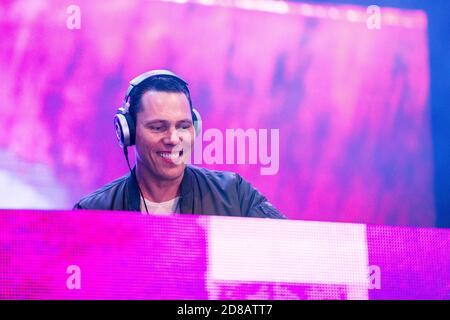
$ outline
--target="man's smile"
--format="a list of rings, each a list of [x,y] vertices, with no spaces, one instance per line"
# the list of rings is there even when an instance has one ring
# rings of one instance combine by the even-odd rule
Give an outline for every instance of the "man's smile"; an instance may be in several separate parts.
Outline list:
[[[181,158],[183,155],[183,150],[179,150],[181,151],[160,151],[156,152],[160,157],[169,162],[172,163],[177,160]]]

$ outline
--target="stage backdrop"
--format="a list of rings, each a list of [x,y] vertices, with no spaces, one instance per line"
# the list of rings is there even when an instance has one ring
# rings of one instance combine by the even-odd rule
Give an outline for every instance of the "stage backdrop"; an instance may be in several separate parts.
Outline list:
[[[2,98],[0,109],[0,206],[4,208],[70,208],[79,197],[126,173],[127,168],[113,130],[112,118],[123,97],[128,81],[141,72],[155,68],[172,69],[190,83],[194,103],[203,116],[203,137],[199,138],[205,153],[212,133],[222,132],[224,151],[226,130],[240,128],[256,133],[259,153],[266,147],[272,161],[269,166],[259,154],[255,163],[251,164],[248,155],[244,164],[237,164],[236,156],[230,164],[207,163],[203,156],[201,166],[238,172],[269,198],[271,202],[290,218],[398,225],[434,226],[431,147],[428,100],[429,74],[425,13],[381,8],[381,29],[370,29],[366,23],[369,15],[364,7],[344,6],[329,7],[280,2],[244,1],[112,1],[105,2],[77,0],[77,7],[70,7],[70,1],[56,1],[5,1],[0,6],[0,91]]]

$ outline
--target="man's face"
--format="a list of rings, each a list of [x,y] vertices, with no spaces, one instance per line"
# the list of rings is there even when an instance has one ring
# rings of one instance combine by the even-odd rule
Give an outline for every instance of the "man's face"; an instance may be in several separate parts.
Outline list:
[[[147,91],[142,95],[141,102],[141,110],[137,113],[136,134],[136,156],[138,164],[151,174],[160,180],[173,180],[182,176],[188,158],[189,158],[194,140],[194,130],[189,103],[187,97],[182,93],[151,91]]]

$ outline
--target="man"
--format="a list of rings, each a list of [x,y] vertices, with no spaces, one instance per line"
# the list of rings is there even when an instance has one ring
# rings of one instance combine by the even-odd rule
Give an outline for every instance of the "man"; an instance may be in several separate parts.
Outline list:
[[[273,218],[285,218],[263,196],[238,174],[209,170],[185,164],[190,156],[195,136],[199,133],[201,121],[199,113],[193,108],[187,83],[172,72],[165,70],[154,70],[145,73],[132,80],[126,94],[124,104],[115,117],[116,130],[119,142],[124,149],[127,162],[128,158],[127,147],[135,144],[136,166],[127,175],[112,182],[82,199],[75,205],[74,209],[86,209],[136,211],[163,215],[174,213],[182,213]]]

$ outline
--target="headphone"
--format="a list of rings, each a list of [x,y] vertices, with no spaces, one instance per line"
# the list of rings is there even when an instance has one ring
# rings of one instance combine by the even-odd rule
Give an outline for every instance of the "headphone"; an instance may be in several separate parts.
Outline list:
[[[129,111],[130,105],[129,101],[132,91],[144,81],[153,77],[162,76],[171,77],[176,79],[184,85],[189,93],[188,83],[174,73],[168,70],[151,70],[136,77],[130,81],[122,106],[118,109],[114,118],[114,122],[116,134],[119,144],[123,148],[134,145],[135,144],[136,128],[134,121]],[[202,120],[199,112],[190,105],[193,124],[196,138],[201,132]]]

